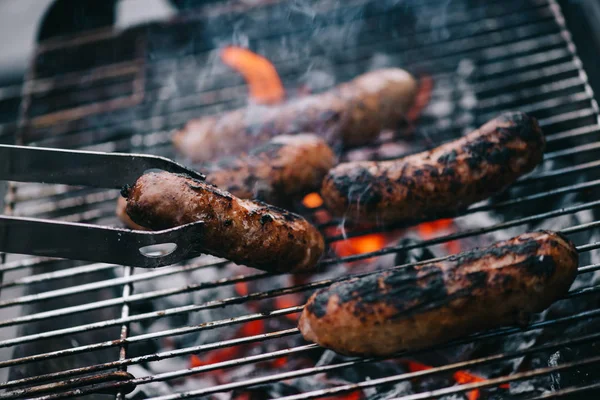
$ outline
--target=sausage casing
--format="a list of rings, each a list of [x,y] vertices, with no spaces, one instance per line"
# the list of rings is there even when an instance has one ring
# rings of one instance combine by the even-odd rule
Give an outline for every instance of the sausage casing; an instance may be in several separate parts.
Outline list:
[[[144,174],[132,186],[123,190],[127,198],[126,212],[136,224],[155,230],[166,229],[198,221],[204,221],[205,227],[204,234],[197,238],[202,249],[208,254],[229,259],[233,262],[268,271],[295,272],[311,270],[315,267],[324,250],[324,240],[318,230],[303,218],[293,213],[260,202],[240,199],[205,182],[195,180],[186,176],[165,172]]]
[[[543,231],[521,235],[486,248],[473,250],[453,257],[445,261],[401,268],[334,284],[313,294],[302,313],[298,326],[305,338],[342,354],[355,355],[390,355],[398,351],[424,348],[485,329],[521,322],[531,313],[540,312],[566,294],[576,276],[578,264],[578,254],[572,243],[556,232]]]
[[[197,166],[197,169],[206,175],[206,181],[242,199],[256,199],[276,206],[289,207],[292,200],[296,200],[309,193],[317,191],[320,187],[324,176],[335,165],[336,157],[332,150],[323,139],[311,134],[300,134],[296,135],[283,135],[275,137],[263,145],[253,149],[249,153],[233,157],[228,157],[213,163]],[[133,229],[145,229],[134,223],[125,212],[126,202],[124,198],[120,198],[117,203],[116,214],[125,225]]]
[[[339,85],[328,91],[294,100],[275,106],[251,106],[216,116],[211,116],[189,121],[173,138],[174,145],[180,152],[195,161],[207,161],[223,155],[236,154],[247,150],[276,135],[312,132],[326,139],[329,144],[342,144],[352,146],[366,144],[376,137],[382,129],[395,129],[404,119],[417,94],[417,83],[409,73],[400,69],[382,69],[363,74],[351,81]]]
[[[545,144],[545,139],[536,119],[520,112],[513,112],[503,114],[464,137],[431,150],[395,160],[379,162],[364,161],[339,164],[328,173],[323,182],[321,193],[325,204],[334,215],[357,221],[387,223],[433,216],[456,211],[503,191],[520,176],[532,170],[542,161]]]

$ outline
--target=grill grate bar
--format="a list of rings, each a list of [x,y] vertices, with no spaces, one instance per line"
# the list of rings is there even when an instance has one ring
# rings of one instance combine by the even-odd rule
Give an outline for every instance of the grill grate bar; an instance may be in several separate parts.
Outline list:
[[[158,271],[153,271],[132,276],[110,279],[102,281],[24,296],[0,302],[0,308],[22,304],[26,304],[98,289],[117,286],[127,283],[170,275],[185,271],[208,267],[226,263],[226,260],[215,264],[205,263],[194,263],[181,267],[167,267]],[[374,252],[348,257],[345,261],[368,258],[402,250],[409,250],[426,246],[494,231],[508,227],[515,226],[547,218],[571,213],[596,207],[600,201],[596,201],[577,206],[565,208],[522,218],[483,228],[473,229],[428,240],[409,246],[393,246]],[[565,189],[559,189],[549,192],[555,195],[558,190],[565,190],[565,192],[593,187],[600,184],[600,180],[570,186]],[[336,259],[327,259],[322,261],[320,265],[327,265],[334,264],[341,261]],[[329,238],[330,241],[344,239],[343,235],[336,238]],[[504,203],[512,204],[510,200]],[[536,194],[531,196],[540,196]],[[3,342],[0,342],[1,347]]]
[[[176,119],[181,124],[187,122],[187,120],[198,117],[197,113],[189,112],[182,114],[182,110],[174,110],[162,115],[153,111],[153,116],[149,118],[137,118],[136,122],[139,127],[137,131],[141,134],[156,131],[156,126],[168,126],[173,124],[167,122],[165,118],[172,119]],[[170,132],[163,132],[160,136],[159,144],[160,143],[170,143]],[[57,137],[51,137],[47,139],[38,141],[40,145],[51,145],[53,141],[57,140]],[[220,103],[201,102],[193,105],[195,107],[209,107]],[[565,65],[564,70],[557,71],[563,73],[566,71],[576,72],[578,67],[567,68]],[[75,131],[78,137],[85,134],[91,134],[93,131]],[[486,82],[490,90],[494,88],[494,80]],[[434,88],[434,93],[443,93],[449,90]],[[548,78],[553,76],[540,75],[539,78]],[[530,90],[531,93],[539,92],[543,92],[540,90]],[[194,95],[191,99],[199,99],[198,95]],[[502,89],[502,86],[496,86],[496,90]],[[234,105],[230,103],[229,107],[234,106],[240,106],[241,104]],[[157,140],[157,134],[153,134],[154,140]],[[516,46],[512,42],[509,46]],[[239,93],[235,98],[240,98]],[[181,114],[181,117],[174,117]],[[221,104],[222,109],[225,104]],[[99,144],[96,140],[95,145]],[[505,96],[500,93],[499,96]],[[103,128],[109,127],[109,124]],[[505,78],[499,78],[504,80],[505,83]],[[557,39],[561,39],[559,35]],[[215,110],[217,112],[223,110]],[[560,82],[557,86],[560,87]],[[185,97],[180,98],[185,100]],[[64,139],[64,136],[59,137]],[[120,125],[118,122],[116,125]],[[582,84],[581,80],[579,83]],[[158,143],[153,143],[154,145]]]
[[[465,212],[447,215],[438,216],[434,218],[430,218],[416,221],[408,224],[396,225],[391,225],[382,229],[382,228],[365,229],[360,231],[346,232],[343,234],[326,238],[326,242],[330,243],[346,239],[365,235],[369,233],[384,232],[420,223],[433,221],[446,216],[457,218],[483,211],[497,210],[509,206],[519,205],[527,201],[539,200],[557,195],[581,191],[593,188],[600,186],[600,179],[595,181],[587,182],[564,187],[538,194],[535,194],[491,204],[476,205]],[[446,242],[453,239],[446,239],[446,236],[442,236]],[[324,260],[321,262],[328,262],[328,260]],[[329,225],[336,225],[335,222]]]
[[[122,277],[81,285],[75,286],[68,288],[49,291],[31,295],[22,296],[15,299],[0,302],[0,308],[46,300],[84,292],[122,285],[137,281],[162,277],[185,271],[192,271],[198,269],[215,266],[226,263],[226,261],[209,264],[201,262],[191,264],[180,267],[166,267],[159,270],[149,272],[141,274],[137,274],[130,277]]]
[[[429,349],[402,353],[402,357],[417,355],[424,351],[436,350],[480,340],[538,329],[543,327],[575,322],[581,320],[600,316],[600,310],[586,311],[578,314],[530,324],[530,326],[502,328],[473,335],[444,344],[433,347]],[[90,367],[94,370],[114,368],[123,364],[128,365],[139,362],[156,360],[184,354],[191,354],[223,347],[227,345],[239,344],[265,336],[278,335],[291,335],[299,333],[297,329],[288,329],[288,330],[226,341],[184,349],[176,350],[174,355],[170,352],[159,353],[149,356],[144,356],[132,359],[66,371],[71,376],[75,373],[79,374],[90,372]],[[230,360],[184,370],[170,372],[165,375],[156,375],[123,382],[123,384],[129,384],[133,382],[137,384],[149,383],[154,381],[172,379],[203,372],[239,365],[238,363],[246,361],[249,357],[240,359]],[[290,376],[295,377],[323,372],[323,368],[330,370],[345,368],[364,363],[378,361],[389,358],[354,359],[348,362],[321,367],[308,368],[302,371],[310,371],[312,372]],[[320,349],[316,344],[311,344],[303,346],[261,354],[260,356],[251,356],[254,362],[281,357],[281,352],[296,353]],[[62,377],[60,373],[39,376],[44,379]],[[20,381],[6,382],[8,388],[17,385]],[[26,383],[30,383],[39,377],[27,378]],[[286,374],[286,378],[291,377]],[[157,358],[160,354],[161,358]],[[3,383],[0,387],[4,387]]]
[[[60,270],[55,272],[43,273],[35,275],[31,275],[11,281],[0,284],[0,289],[17,286],[28,285],[34,283],[42,282],[85,274],[91,272],[95,272],[107,269],[121,268],[120,266],[108,264],[94,263]]]
[[[566,363],[556,367],[543,368],[513,375],[489,379],[483,382],[456,386],[450,388],[403,397],[404,400],[437,397],[448,394],[461,392],[477,388],[492,386],[507,382],[550,373],[578,366],[600,363],[600,356],[589,358],[589,359],[571,363]],[[220,385],[173,395],[154,397],[155,400],[167,400],[205,395],[249,387],[260,384],[314,374],[312,367],[303,370],[299,370],[265,377],[251,379],[241,382]],[[432,373],[428,370],[382,378],[364,382],[364,386],[371,386],[375,381],[379,384],[394,382],[394,379],[404,380],[430,374],[439,371],[453,370],[456,364],[456,369],[464,368],[476,361],[484,362],[492,360],[502,359],[504,355],[497,355],[484,358],[458,363],[436,368]],[[349,366],[352,361],[341,364],[317,367],[319,373]],[[288,400],[295,399],[315,398],[314,396],[304,397],[305,393],[297,396],[283,397]],[[336,388],[320,390],[318,395],[334,393]],[[344,391],[364,387],[360,384],[346,385],[350,388]],[[520,355],[514,355],[509,358],[515,358]],[[359,361],[364,362],[364,359]]]
[[[557,33],[535,38],[528,37],[522,38],[510,38],[501,40],[498,45],[493,46],[498,40],[498,33],[492,33],[490,38],[485,37],[471,40],[471,46],[465,50],[465,54],[458,52],[449,52],[448,50],[451,46],[440,45],[443,53],[435,52],[437,60],[429,62],[433,65],[458,59],[481,53],[481,43],[486,43],[491,46],[483,50],[485,59],[493,59],[502,58],[507,56],[514,57],[529,51],[538,50],[540,46],[551,45],[564,45],[564,38]],[[157,116],[155,109],[151,118],[136,118],[136,125],[148,127],[142,131],[147,132],[155,130],[158,125],[170,125],[166,122],[160,122],[165,118],[161,115]],[[197,100],[202,92],[198,92],[188,96],[181,96],[177,99],[180,103],[190,100]],[[412,63],[408,62],[406,68],[423,68],[428,67],[421,62]],[[214,103],[202,102],[194,103],[193,107],[208,107],[222,102]],[[199,115],[189,114],[177,119],[182,123]],[[403,51],[401,51],[407,60],[418,60],[424,57],[416,55],[411,57]],[[354,59],[339,64],[342,68],[343,64],[356,65],[358,60]],[[240,98],[240,92],[232,93],[232,98]],[[129,119],[114,125],[130,124]],[[166,114],[171,117],[179,113],[171,111]],[[372,51],[372,44],[364,47],[365,50]],[[84,130],[77,133],[91,133],[91,130]],[[161,110],[173,108],[172,107],[157,107]],[[492,83],[485,83],[489,88],[493,89]],[[234,104],[221,104],[226,106],[230,109]],[[506,29],[511,35],[515,29]],[[508,62],[506,72],[511,70]],[[71,129],[70,134],[78,131]],[[577,68],[572,68],[572,72],[576,72]],[[561,72],[567,71],[566,66],[562,66],[565,70]],[[387,52],[392,56],[395,52]],[[105,125],[104,128],[110,127],[112,125]],[[533,32],[529,34],[536,36]],[[215,92],[213,90],[205,93]],[[209,97],[214,99],[214,95]],[[237,86],[241,88],[246,86]],[[443,54],[443,56],[436,55]]]
[[[263,313],[250,314],[238,317],[191,326],[134,336],[127,339],[128,343],[137,342],[172,335],[176,335],[224,326],[282,315],[300,312],[304,306],[297,306],[273,311],[267,314]],[[115,346],[121,344],[117,340],[102,343],[46,353],[20,359],[15,359],[0,363],[0,368],[24,362],[36,361],[45,358],[76,353],[89,350]],[[215,301],[196,306],[186,306],[167,309],[159,312],[160,316],[173,315],[177,313],[195,311],[202,309],[224,306],[227,300]],[[81,325],[75,328],[85,328],[85,330],[110,326],[147,319],[149,315],[157,313],[147,313],[125,318],[95,324]],[[332,283],[372,274],[377,272],[355,274],[335,279],[331,279],[313,283],[308,285],[301,285],[287,289],[297,291],[308,287],[314,288],[326,286]],[[69,328],[45,333],[44,337],[56,336],[70,333],[74,328]],[[579,246],[577,251],[584,252],[600,248],[600,242],[587,245]],[[407,264],[385,270],[391,270],[447,259],[451,256],[416,263]],[[229,299],[235,303],[250,296],[250,295]],[[30,337],[21,337],[26,341],[32,340],[31,337],[41,335],[30,335]],[[593,224],[598,227],[600,222],[585,224],[587,228]],[[281,289],[274,291],[282,295]],[[271,294],[271,292],[264,292],[260,295]],[[570,229],[579,229],[578,225]]]
[[[600,126],[596,125],[591,125],[568,130],[566,131],[550,134],[546,136],[546,142],[551,143],[562,140],[569,139],[577,138],[579,137],[597,133],[600,129]]]
[[[121,319],[125,319],[129,317],[130,313],[128,299],[133,291],[133,283],[124,284],[121,297],[124,301],[121,307]],[[121,361],[127,359],[127,348],[128,344],[126,340],[129,333],[129,323],[126,322],[121,325],[120,339],[119,360]],[[133,275],[135,267],[124,267],[124,277],[129,277]],[[117,394],[117,400],[124,400],[124,393],[120,391]],[[126,372],[127,370],[126,366],[119,368],[120,371]]]
[[[0,303],[1,307],[13,306],[19,304],[24,304],[88,291],[103,288],[123,285],[144,279],[152,279],[185,271],[212,266],[214,264],[198,263],[193,263],[182,267],[168,267],[162,270],[126,277],[118,278],[82,285],[20,297]],[[555,216],[568,214],[600,206],[600,200],[580,205],[561,209],[498,224],[484,228],[473,229],[432,239],[409,245],[393,246],[374,252],[349,257],[344,260],[355,258],[364,259],[403,250],[410,250],[489,232],[501,229]],[[218,281],[210,286],[218,286],[265,277],[268,274],[264,273],[245,277],[227,278]],[[15,325],[15,320],[1,321],[0,326]],[[336,263],[340,260],[330,259],[322,261],[323,265]],[[155,317],[161,314],[165,315],[162,311],[146,314],[150,318]],[[88,330],[85,325],[74,328],[68,330],[78,329],[74,332]],[[8,346],[11,341],[0,341],[0,347]],[[584,225],[586,229],[596,226],[599,222]],[[87,325],[101,327],[105,322]],[[21,338],[11,340],[16,344],[25,338]],[[19,323],[27,322],[26,318],[20,317]],[[209,287],[205,283],[197,286],[203,288]],[[78,307],[71,307],[71,310],[79,311]],[[43,317],[48,319],[48,313]]]
[[[77,195],[76,194],[68,199],[54,202],[46,201],[32,205],[26,208],[27,213],[21,212],[20,215],[27,216],[34,216],[41,213],[50,212],[55,212],[67,208],[95,204],[102,204],[106,202],[114,202],[119,196],[118,191],[108,191],[110,192]],[[594,151],[600,149],[600,142],[594,142],[562,150],[546,153],[544,157],[545,161],[580,153]],[[593,125],[549,135],[548,142],[579,136],[597,133],[600,129],[597,125]],[[593,110],[589,109],[582,113],[568,113],[557,116],[560,122],[574,118],[587,117],[593,114]],[[114,215],[113,204],[111,209],[102,211],[98,210],[87,211],[85,215],[93,217],[91,219],[99,218],[105,216]],[[68,219],[77,222],[90,220],[76,217],[83,214],[77,214]],[[543,120],[539,122],[544,128],[549,125]],[[529,183],[534,179],[533,178],[527,178]],[[5,266],[5,270],[14,268]],[[549,171],[551,174],[555,171]]]
[[[445,71],[433,76],[451,80],[455,72],[453,64],[472,53],[478,62],[475,87],[477,103],[472,110],[480,120],[492,115],[492,108],[509,107],[539,114],[549,143],[567,139],[584,139],[590,141],[600,129],[598,125],[590,125],[592,119],[598,120],[598,107],[592,93],[555,0],[534,0],[532,10],[539,6],[549,6],[540,13],[541,19],[536,19],[521,2],[504,19],[487,15],[468,19],[463,23],[456,21],[458,35],[448,35],[454,39],[420,47],[403,37],[390,53],[412,60],[426,60],[415,62],[412,67]],[[57,337],[107,326],[121,326],[121,339],[49,352],[0,363],[0,367],[24,364],[112,347],[120,349],[119,360],[2,383],[0,388],[17,387],[114,368],[124,371],[130,365],[233,346],[243,343],[259,342],[277,337],[298,335],[297,329],[292,329],[180,349],[136,357],[127,356],[128,343],[146,341],[296,313],[302,310],[302,306],[283,308],[270,313],[241,315],[227,320],[223,319],[200,325],[188,326],[128,337],[129,322],[152,320],[167,315],[174,315],[233,304],[242,304],[250,300],[263,299],[325,286],[335,281],[350,279],[352,276],[300,285],[186,306],[169,308],[162,311],[131,316],[129,310],[131,303],[242,282],[247,282],[270,277],[268,273],[235,276],[196,285],[134,294],[134,284],[212,266],[212,260],[201,267],[194,261],[166,272],[160,270],[133,276],[133,267],[120,278],[96,282],[90,286],[82,285],[15,298],[0,303],[0,308],[16,306],[106,288],[122,288],[122,297],[37,313],[0,322],[0,326],[12,326],[34,321],[48,320],[57,316],[66,316],[111,306],[121,306],[121,317],[43,333],[48,335],[28,335],[12,341],[0,342],[0,347],[9,347],[21,343],[34,342],[47,337]],[[320,265],[359,260],[403,250],[415,249],[560,216],[599,208],[600,200],[586,203],[590,189],[600,187],[600,179],[594,180],[594,173],[600,162],[591,157],[580,163],[558,164],[558,169],[535,172],[519,180],[516,185],[521,186],[554,178],[564,177],[591,171],[591,176],[586,175],[587,180],[566,186],[493,204],[481,202],[464,211],[464,215],[516,205],[560,194],[583,193],[574,206],[512,220],[479,229],[471,229],[409,245],[388,247],[380,251],[346,258],[324,260]],[[136,133],[164,130],[143,137],[139,135],[125,140],[125,134],[111,136],[105,126],[91,138],[100,150],[128,151],[141,148],[157,152],[170,152],[170,135],[165,129],[196,116],[194,108],[203,107],[202,111],[212,113],[231,107],[245,86],[239,84],[240,76],[226,83],[238,89],[215,88],[210,95],[203,92],[196,101],[191,95],[185,100],[167,98],[160,104],[166,106],[155,113],[142,110],[137,114],[156,115],[135,127]],[[80,189],[69,189],[61,194],[50,191],[48,197],[33,195],[26,186],[23,191],[10,199],[18,198],[17,212],[36,214],[60,214],[54,218],[76,221],[94,220],[100,222],[104,219],[110,224],[114,223],[114,202],[118,193],[90,193]],[[99,385],[84,387],[80,385],[69,391],[57,386],[46,398],[72,397],[105,390],[115,394],[115,389],[147,384],[157,381],[165,381],[222,368],[232,367],[280,357],[284,354],[299,354],[320,349],[318,345],[294,346],[287,344],[286,349],[262,353],[254,356],[234,359],[193,369],[179,369],[161,374],[118,382],[103,382]],[[0,288],[23,287],[32,284],[72,277],[104,269],[121,268],[117,266],[100,264],[99,270],[91,265],[70,268],[56,272],[39,273],[0,284]],[[78,146],[87,146],[81,135],[90,131],[74,120],[63,125],[41,142],[67,146],[80,142]],[[587,158],[600,150],[598,143],[579,141],[574,148],[555,150],[559,146],[553,146],[545,159],[549,161],[580,154]],[[200,390],[164,396],[158,398],[177,398],[231,390],[232,385],[238,389],[256,385],[256,379],[240,377],[241,381]],[[367,65],[360,46],[354,54],[343,54],[337,62],[343,71],[340,77],[355,75],[354,67]],[[515,327],[498,329],[469,337],[443,346],[449,346],[519,333],[521,329]],[[600,317],[600,309],[531,325],[527,330],[592,318]],[[44,263],[51,267],[53,261],[39,258],[34,261],[22,260],[0,268],[12,271]],[[321,366],[257,379],[265,379],[269,382],[284,379],[290,375],[306,371],[306,375],[319,374]],[[574,233],[600,227],[600,221],[575,225],[562,229],[562,233]],[[566,298],[600,292],[599,284],[570,291]],[[342,365],[327,366],[331,371],[378,360],[352,360]],[[424,113],[421,129],[436,129],[434,122],[435,116]],[[580,266],[579,274],[600,271],[600,263]],[[600,248],[600,243],[589,243],[578,246],[578,251],[585,252]],[[409,399],[439,397],[439,391],[416,394]],[[468,384],[443,390],[458,392],[472,390]],[[292,66],[282,65],[282,76],[293,77]],[[537,88],[519,90],[514,85],[540,83]],[[154,68],[164,61],[165,68],[173,63],[171,59],[146,63]],[[210,56],[212,52],[207,50],[201,55],[188,58],[197,64],[206,55]],[[454,94],[442,87],[433,93],[433,97]],[[312,398],[318,395],[314,390],[291,398]],[[113,128],[127,123],[116,118],[109,121]],[[95,210],[79,212],[78,207],[93,205],[98,206]],[[600,361],[600,357],[596,360],[583,360],[580,365],[590,365]],[[487,358],[491,362],[508,354],[497,354]],[[499,2],[494,10],[502,14],[503,2]],[[447,15],[469,15],[458,9]],[[345,389],[338,387],[323,391],[326,394]],[[481,31],[471,32],[478,21],[482,26]],[[451,53],[450,48],[461,46],[460,53]],[[443,373],[445,369],[435,369],[426,373]],[[544,368],[527,372],[544,374]],[[528,379],[527,375],[517,374],[516,379]],[[378,385],[372,381],[365,381],[358,384]],[[460,129],[465,127],[456,123],[450,128]],[[276,42],[271,36],[264,43]],[[224,265],[228,261],[220,261],[213,265]],[[515,379],[516,375],[496,379]],[[356,232],[354,236],[363,235],[368,232]],[[459,364],[450,364],[442,368],[450,368]],[[213,85],[222,85],[217,78]],[[287,60],[283,63],[293,64],[294,60]],[[362,3],[366,0],[359,0],[352,5]],[[6,394],[17,396],[18,391]],[[516,55],[509,48],[519,50]],[[340,240],[335,236],[327,240]],[[426,51],[434,53],[433,59]],[[510,72],[510,79],[503,74]],[[148,71],[156,74],[158,69]],[[64,134],[58,132],[62,127]]]
[[[222,341],[220,342],[161,352],[154,354],[135,357],[102,364],[98,364],[87,367],[68,370],[5,382],[0,384],[1,388],[9,388],[17,386],[30,385],[34,383],[64,378],[92,372],[148,362],[157,361],[184,355],[190,355],[196,353],[227,347],[264,341],[298,334],[298,330],[295,328],[290,329]],[[308,350],[319,350],[319,346],[315,344],[307,345],[260,354],[260,358],[253,358],[254,361],[262,361],[280,357],[282,355],[286,355],[304,352]],[[240,360],[229,360],[233,363]],[[223,368],[223,363],[218,364]]]
[[[555,391],[545,393],[539,396],[530,398],[529,400],[538,400],[554,398],[561,398],[567,396],[571,396],[572,394],[585,392],[591,390],[600,389],[600,383],[595,383],[595,384],[576,386],[568,387],[570,388],[559,389]]]
[[[573,339],[569,339],[532,347],[528,349],[511,352],[503,354],[499,354],[437,367],[423,371],[419,371],[383,378],[346,385],[339,386],[331,389],[317,390],[296,395],[283,397],[281,399],[292,400],[310,399],[325,395],[330,396],[334,394],[346,393],[361,388],[373,387],[388,383],[394,383],[410,379],[421,378],[435,374],[446,372],[452,372],[463,369],[468,369],[475,366],[479,366],[499,361],[507,360],[520,357],[531,354],[552,350],[566,346],[575,346],[585,344],[598,339],[598,334],[591,334]]]
[[[593,334],[582,338],[577,338],[572,341],[562,341],[557,345],[551,344],[532,348],[527,351],[496,355],[448,365],[427,370],[409,373],[352,384],[339,386],[334,388],[302,393],[303,394],[281,397],[282,400],[291,400],[312,399],[320,396],[347,392],[355,390],[417,378],[441,372],[450,372],[496,361],[516,358],[525,354],[529,354],[564,346],[583,344],[595,340],[597,335]],[[552,373],[580,366],[599,363],[600,356],[564,364],[554,367],[542,368],[497,378],[491,378],[479,383],[466,384],[402,397],[403,400],[412,400],[434,398],[451,394],[460,393],[474,389],[499,385],[504,383]],[[164,400],[181,397],[164,396],[152,398]],[[204,393],[200,391],[196,394]],[[189,392],[185,395],[193,393]]]
[[[486,227],[472,229],[452,234],[441,236],[437,238],[425,240],[418,243],[402,246],[391,246],[378,251],[345,257],[343,261],[355,261],[369,258],[403,250],[410,250],[444,243],[450,241],[495,231],[502,229],[520,225],[558,216],[574,213],[593,208],[599,205],[598,201],[594,201],[577,206],[568,207],[539,214],[521,218]],[[327,265],[334,264],[340,261],[335,259],[328,259],[321,262],[322,265]],[[600,221],[589,226],[586,223],[586,229],[600,223]]]
[[[596,187],[600,182],[599,180],[595,180],[555,189],[545,192],[513,199],[505,201],[492,203],[485,201],[480,205],[476,204],[461,213],[452,214],[453,217],[458,217],[484,211],[495,210],[512,205],[517,205],[525,202],[562,194],[579,191]],[[45,273],[33,275],[0,285],[0,288],[9,287],[62,278],[99,270],[117,268],[116,265],[98,263],[84,266],[70,268],[56,272]],[[600,166],[600,161],[594,161],[551,171],[530,176],[516,182],[514,186],[529,184],[551,177],[555,178],[577,172],[593,169]],[[333,237],[328,239],[332,241],[341,240],[344,238],[364,234],[364,232],[360,231],[350,233],[343,237]],[[17,264],[23,267],[31,266],[32,262]],[[330,226],[334,223],[327,223],[322,226]],[[421,222],[433,220],[430,218]]]
[[[143,362],[155,361],[167,358],[236,345],[261,339],[271,339],[280,335],[290,335],[299,333],[296,328],[282,331],[223,341],[144,356],[121,360],[114,362],[66,371],[68,376]],[[26,357],[9,361],[6,366],[23,364],[29,362],[75,354],[91,350],[89,345],[42,354],[32,357]],[[588,294],[593,292],[600,291],[600,285],[573,290],[566,295],[565,299]],[[270,297],[281,295],[283,291],[290,293],[308,289],[304,286],[299,286],[265,292]],[[578,274],[588,273],[600,269],[600,264],[593,264],[579,268]],[[106,342],[98,344],[100,346],[93,345],[93,349],[105,348],[119,345],[122,342]],[[27,379],[25,383],[39,378],[43,380],[60,377],[64,375],[50,374]],[[0,387],[10,387],[21,384],[21,380],[2,383]],[[315,289],[327,286],[333,282],[318,282],[310,288]],[[127,340],[127,342],[149,340],[146,336],[141,338],[137,336]],[[596,316],[595,310],[593,314],[586,313],[585,318]],[[561,323],[562,319],[542,322]],[[223,368],[224,364],[215,364],[215,369]],[[161,337],[169,336],[164,332],[159,332]],[[497,330],[497,332],[504,332],[506,328]],[[509,328],[508,334],[515,333]],[[297,289],[292,292],[285,289]],[[573,321],[572,317],[568,317],[569,321]],[[536,329],[537,325],[531,329]],[[361,276],[365,274],[353,276]],[[268,355],[272,353],[264,353]]]

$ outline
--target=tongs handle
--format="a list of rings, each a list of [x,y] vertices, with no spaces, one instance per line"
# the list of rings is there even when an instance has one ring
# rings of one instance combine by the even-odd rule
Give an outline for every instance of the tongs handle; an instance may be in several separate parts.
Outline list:
[[[27,218],[0,216],[0,251],[3,252],[63,258],[93,262],[98,262],[148,268],[167,266],[202,254],[200,245],[204,226],[203,222],[197,222],[166,230],[153,232],[138,231],[86,224]],[[152,255],[153,249],[147,246],[157,246],[170,248],[171,252]]]
[[[0,145],[0,180],[24,182],[34,182],[116,189],[121,188],[126,184],[131,184],[146,171],[152,169],[158,169],[176,173],[183,173],[197,179],[204,180],[205,176],[167,158],[156,156],[139,154],[98,152],[9,145]]]

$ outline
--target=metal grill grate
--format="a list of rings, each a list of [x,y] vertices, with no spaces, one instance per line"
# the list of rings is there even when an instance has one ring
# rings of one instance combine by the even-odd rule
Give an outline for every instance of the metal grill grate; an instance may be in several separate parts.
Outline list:
[[[600,362],[600,353],[592,352],[600,310],[595,308],[600,289],[592,277],[599,270],[600,224],[596,218],[600,180],[598,107],[555,0],[423,2],[407,7],[403,2],[358,0],[349,2],[318,2],[318,8],[297,10],[276,2],[230,14],[209,9],[187,20],[57,42],[40,47],[25,87],[17,140],[25,144],[101,150],[146,152],[175,158],[169,143],[170,131],[191,118],[241,106],[247,93],[241,78],[218,66],[215,47],[233,40],[250,43],[251,48],[273,61],[290,92],[314,70],[328,72],[341,82],[375,66],[398,65],[435,82],[432,99],[411,139],[410,152],[465,133],[505,109],[519,109],[538,117],[549,142],[543,166],[518,182],[508,193],[473,206],[454,218],[461,223],[456,231],[432,238],[395,244],[375,252],[340,258],[331,253],[321,264],[324,272],[300,282],[267,273],[241,269],[206,256],[180,265],[153,270],[10,255],[1,267],[0,347],[14,350],[11,359],[1,360],[3,398],[60,398],[107,393],[121,398],[136,387],[132,395],[170,399],[260,390],[270,394],[280,389],[275,385],[325,373],[340,378],[321,387],[295,385],[296,392],[276,392],[287,399],[306,399],[360,392],[364,398],[375,398],[387,390],[388,398],[429,399],[512,383],[509,393],[517,398],[556,398],[598,390],[597,375],[564,381],[549,393],[522,389],[516,382],[567,375],[572,370],[584,375]],[[288,315],[298,315],[302,302],[277,308],[276,300],[295,293],[304,296],[333,282],[371,273],[359,268],[346,270],[342,265],[358,260],[368,266],[387,256],[456,241],[465,245],[543,227],[558,229],[577,242],[582,261],[579,283],[560,304],[570,304],[547,314],[525,328],[508,327],[484,332],[422,352],[407,352],[394,359],[433,357],[438,367],[415,372],[396,370],[379,377],[358,374],[353,380],[341,371],[375,369],[384,359],[329,358],[316,344],[304,344]],[[13,183],[6,200],[14,214],[104,224],[118,224],[113,211],[118,192]],[[583,349],[570,359],[547,365],[528,365],[509,375],[498,367],[489,379],[472,382],[438,384],[395,395],[388,388],[403,382],[440,378],[458,370],[487,371],[506,361],[568,349]],[[485,349],[488,343],[506,342],[533,332],[552,332],[532,344],[515,349],[497,348],[446,361],[442,356],[463,345]],[[191,366],[173,361],[248,344],[253,350],[208,364]],[[328,236],[328,244],[382,230],[356,230]],[[246,331],[238,337],[230,332],[253,321],[264,321],[265,332]],[[241,372],[231,381],[219,381],[214,372],[239,368]],[[0,127],[1,136],[11,137],[16,127],[10,124]],[[378,159],[391,157],[372,146],[369,154]],[[287,364],[267,368],[259,365],[281,359]],[[222,27],[241,20],[239,33]],[[338,38],[330,47],[322,43],[323,38]],[[257,290],[235,291],[241,283]],[[576,326],[585,326],[573,334],[561,334]],[[334,221],[319,225],[322,229],[340,224]],[[204,337],[200,343],[179,338]],[[384,231],[398,231],[406,226],[391,226]],[[201,377],[211,377],[210,384],[198,383]]]

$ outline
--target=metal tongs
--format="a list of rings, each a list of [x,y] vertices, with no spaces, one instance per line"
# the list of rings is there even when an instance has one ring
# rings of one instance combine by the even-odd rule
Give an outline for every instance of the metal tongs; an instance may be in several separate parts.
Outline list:
[[[204,225],[201,221],[166,230],[150,232],[87,224],[0,215],[0,252],[23,254],[151,268],[173,264],[201,254],[198,243]],[[164,157],[136,154],[77,151],[47,148],[4,145],[0,145],[0,180],[23,182],[32,182],[115,189],[120,189],[127,184],[131,184],[146,171],[154,169],[186,174],[197,179],[204,180],[205,176]]]

